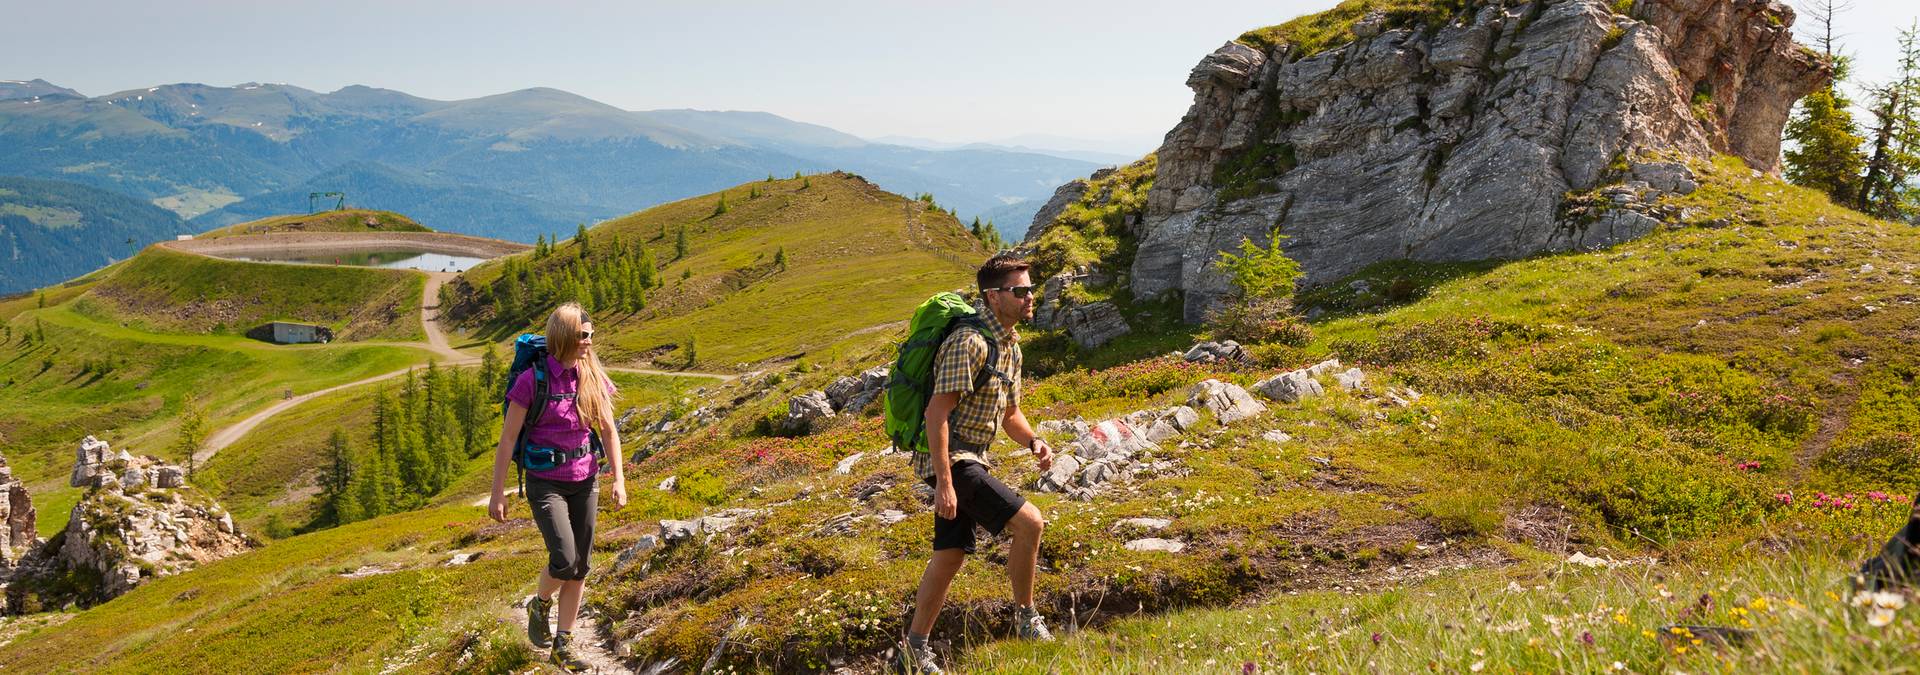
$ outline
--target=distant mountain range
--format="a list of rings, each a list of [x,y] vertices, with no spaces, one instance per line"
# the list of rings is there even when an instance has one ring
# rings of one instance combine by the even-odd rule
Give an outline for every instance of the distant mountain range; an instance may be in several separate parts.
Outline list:
[[[404,212],[434,228],[523,240],[765,176],[840,169],[863,175],[886,189],[905,194],[929,193],[964,219],[979,215],[992,219],[1013,240],[1056,186],[1109,163],[1000,146],[930,149],[872,142],[831,129],[760,112],[678,110],[628,111],[562,91],[542,87],[459,101],[430,100],[391,90],[355,85],[325,94],[285,84],[246,84],[229,87],[177,83],[90,98],[42,80],[0,82],[0,173],[76,182],[152,201],[204,228],[305,208],[307,191],[345,191],[350,205]]]
[[[0,294],[9,294],[74,278],[129,256],[151,243],[193,230],[170,211],[130,197],[76,183],[0,176]]]

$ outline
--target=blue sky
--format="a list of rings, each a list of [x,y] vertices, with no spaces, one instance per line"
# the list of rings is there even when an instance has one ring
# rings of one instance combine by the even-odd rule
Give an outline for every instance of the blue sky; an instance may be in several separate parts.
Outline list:
[[[0,13],[12,23],[0,45],[0,79],[41,78],[94,95],[173,82],[283,82],[323,91],[360,83],[441,99],[467,98],[540,85],[564,89],[627,109],[681,108],[763,110],[865,136],[902,135],[946,140],[996,140],[1030,133],[1096,139],[1118,151],[1145,152],[1175,123],[1190,101],[1184,75],[1202,56],[1242,32],[1331,6],[1334,0],[1029,2],[832,1],[828,2],[536,2],[384,0],[201,2],[0,0]],[[1920,13],[1906,0],[1856,0],[1840,22],[1846,43],[1858,57],[1857,82],[1889,76],[1895,31]]]

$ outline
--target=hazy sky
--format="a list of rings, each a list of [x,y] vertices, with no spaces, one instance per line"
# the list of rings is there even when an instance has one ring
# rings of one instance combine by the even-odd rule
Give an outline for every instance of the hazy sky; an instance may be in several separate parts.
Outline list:
[[[0,42],[0,79],[43,78],[91,96],[178,81],[228,85],[249,81],[282,82],[322,91],[360,83],[441,99],[467,98],[534,86],[556,87],[628,109],[679,108],[763,110],[868,137],[895,134],[947,140],[989,140],[1030,133],[1123,141],[1130,151],[1147,151],[1191,102],[1184,75],[1202,56],[1244,31],[1331,6],[1334,0],[1164,0],[935,2],[844,0],[825,2],[537,2],[378,0],[204,2],[0,0],[8,25]],[[1910,0],[1856,0],[1840,22],[1848,48],[1858,56],[1857,82],[1888,76],[1896,31],[1920,13]]]

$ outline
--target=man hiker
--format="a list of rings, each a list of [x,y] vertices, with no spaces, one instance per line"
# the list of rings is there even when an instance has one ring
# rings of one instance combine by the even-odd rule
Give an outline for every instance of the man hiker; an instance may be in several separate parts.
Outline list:
[[[1012,441],[1032,451],[1042,472],[1051,467],[1052,449],[1037,436],[1019,408],[1021,353],[1014,325],[1033,316],[1036,300],[1027,262],[1009,253],[993,256],[978,270],[976,280],[982,293],[974,307],[984,321],[959,323],[941,344],[933,362],[933,387],[924,415],[928,452],[913,452],[915,474],[932,487],[935,516],[932,557],[921,578],[903,655],[908,669],[928,673],[942,672],[927,641],[951,585],[967,554],[975,552],[975,525],[995,535],[1007,530],[1013,539],[1006,563],[1016,610],[1014,624],[1018,637],[1048,641],[1053,640],[1041,615],[1033,607],[1032,588],[1044,520],[1038,509],[992,475],[986,453],[1000,427]],[[991,378],[979,378],[982,368],[992,369]]]

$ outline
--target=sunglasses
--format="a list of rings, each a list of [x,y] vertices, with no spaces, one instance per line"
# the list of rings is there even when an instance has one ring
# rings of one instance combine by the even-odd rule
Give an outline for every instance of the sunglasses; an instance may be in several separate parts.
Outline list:
[[[581,339],[590,339],[593,337],[594,331],[592,330],[585,330],[580,332]]]
[[[1036,286],[1032,285],[1024,285],[1020,286],[1015,286],[991,288],[982,289],[985,291],[999,291],[1011,293],[1017,298],[1025,299],[1036,294]]]

